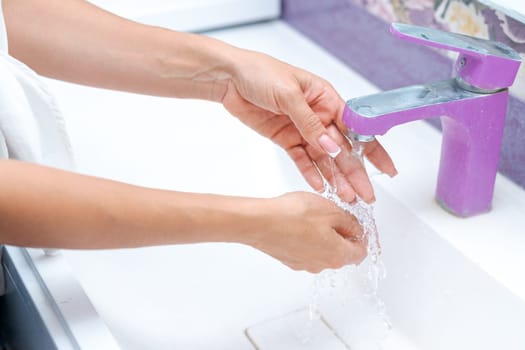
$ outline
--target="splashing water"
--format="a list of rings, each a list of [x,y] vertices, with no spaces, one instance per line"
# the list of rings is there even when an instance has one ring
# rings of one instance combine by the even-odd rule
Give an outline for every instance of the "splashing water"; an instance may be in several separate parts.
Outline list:
[[[373,213],[373,206],[366,203],[358,197],[354,203],[346,203],[338,197],[334,179],[334,186],[325,180],[325,189],[323,196],[331,200],[344,210],[355,216],[363,228],[363,239],[367,239],[367,247],[368,257],[358,266],[346,266],[337,270],[325,270],[316,277],[312,286],[311,301],[309,307],[309,320],[303,330],[295,333],[303,343],[308,343],[311,339],[312,330],[319,321],[322,314],[348,346],[355,350],[381,349],[381,343],[388,335],[391,325],[384,303],[378,294],[380,283],[386,276],[386,270],[381,257],[381,249],[378,232]],[[359,158],[363,163],[363,148],[361,144],[354,141],[352,155]],[[332,178],[335,179],[335,161],[331,159]]]

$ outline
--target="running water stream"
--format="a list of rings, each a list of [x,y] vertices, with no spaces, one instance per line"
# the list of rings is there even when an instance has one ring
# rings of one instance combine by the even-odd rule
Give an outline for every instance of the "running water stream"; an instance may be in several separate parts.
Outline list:
[[[343,202],[337,194],[337,187],[325,180],[325,189],[323,196],[331,200],[344,210],[355,216],[363,228],[363,239],[367,239],[367,247],[368,257],[358,266],[346,266],[337,270],[325,270],[316,276],[312,289],[308,324],[297,335],[303,343],[309,342],[315,324],[321,320],[329,325],[347,347],[353,350],[374,350],[381,349],[381,343],[388,336],[391,326],[384,303],[378,293],[380,283],[386,276],[386,270],[381,257],[381,248],[373,211],[373,205],[369,205],[359,198],[352,203]],[[352,155],[356,157],[363,163],[362,149],[362,144],[354,142]],[[331,158],[332,179],[335,179],[335,160]]]

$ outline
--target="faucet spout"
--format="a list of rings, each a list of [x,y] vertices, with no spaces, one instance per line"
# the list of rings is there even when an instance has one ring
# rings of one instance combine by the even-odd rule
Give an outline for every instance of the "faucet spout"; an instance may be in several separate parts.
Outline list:
[[[343,120],[351,134],[371,141],[374,135],[382,135],[394,126],[416,120],[440,117],[443,131],[442,148],[436,195],[437,201],[446,209],[459,216],[465,217],[485,212],[490,210],[498,164],[508,99],[508,89],[513,83],[521,62],[520,56],[511,48],[502,43],[395,22],[391,27],[392,34],[402,39],[428,46],[459,52],[455,65],[455,78],[422,85],[415,85],[349,100],[343,114]]]
[[[361,135],[382,135],[394,126],[416,120],[438,117],[445,115],[454,115],[461,114],[459,109],[464,109],[464,104],[477,104],[477,100],[487,98],[487,94],[473,92],[462,88],[455,78],[422,85],[409,86],[372,95],[355,98],[347,101],[347,108],[343,115],[343,122],[354,132]]]
[[[440,117],[443,130],[443,136],[440,167],[436,195],[437,202],[447,210],[461,217],[465,217],[486,212],[490,210],[498,164],[508,97],[507,88],[489,93],[474,92],[466,89],[454,78],[423,85],[417,85],[348,100],[343,116],[343,121],[352,132],[364,135],[382,135],[394,126],[416,120]]]

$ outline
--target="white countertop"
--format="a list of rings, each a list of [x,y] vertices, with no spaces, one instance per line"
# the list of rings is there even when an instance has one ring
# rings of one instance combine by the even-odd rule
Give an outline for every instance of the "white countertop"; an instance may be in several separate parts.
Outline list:
[[[130,0],[126,1],[116,0],[87,0],[94,4],[118,15],[147,24],[166,27],[171,29],[185,31],[200,31],[278,18],[281,10],[281,0],[179,0],[175,1],[169,0]]]
[[[312,275],[290,270],[271,258],[251,248],[234,244],[199,244],[129,250],[97,251],[65,251],[64,256],[101,317],[123,349],[253,349],[242,332],[247,327],[307,305]],[[283,152],[230,116],[220,105],[201,101],[167,99],[98,90],[50,81],[50,86],[57,96],[65,114],[80,172],[147,186],[176,190],[251,196],[274,196],[293,190],[304,190],[308,188]],[[493,212],[472,219],[458,219],[441,210],[433,200],[440,146],[440,134],[425,123],[416,122],[395,128],[381,139],[394,158],[400,173],[396,179],[377,177],[378,202],[398,203],[451,244],[515,295],[525,301],[525,237],[522,233],[525,221],[521,212],[525,206],[524,191],[502,177],[498,177]],[[213,36],[240,46],[266,52],[323,76],[346,98],[373,93],[378,89],[280,21],[216,32]],[[406,348],[402,335],[396,333],[387,349]],[[381,219],[380,230],[403,223]]]

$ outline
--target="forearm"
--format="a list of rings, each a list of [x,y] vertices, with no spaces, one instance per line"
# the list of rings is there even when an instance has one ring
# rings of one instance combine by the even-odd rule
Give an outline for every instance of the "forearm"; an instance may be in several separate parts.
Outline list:
[[[263,228],[268,200],[155,190],[92,177],[75,174],[40,166],[9,160],[0,160],[0,243],[23,246],[82,249],[130,247],[203,242],[232,242],[249,243],[251,235],[258,233]]]
[[[2,0],[8,34],[10,54],[27,64],[42,75],[87,85],[162,96],[185,97],[219,100],[224,93],[225,86],[231,74],[233,57],[242,51],[221,42],[204,36],[177,32],[136,23],[114,15],[81,0]]]

